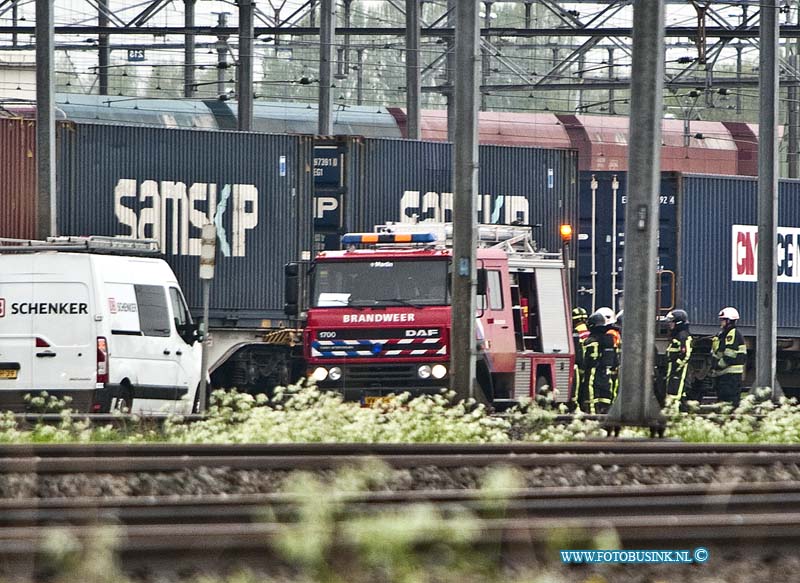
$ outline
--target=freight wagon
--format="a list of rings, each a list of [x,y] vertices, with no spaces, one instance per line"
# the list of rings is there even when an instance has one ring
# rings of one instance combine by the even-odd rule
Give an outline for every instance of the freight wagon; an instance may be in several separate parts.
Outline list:
[[[628,117],[621,116],[556,114],[548,112],[479,112],[478,132],[481,144],[566,149],[579,151],[579,171],[627,171],[628,149]],[[662,171],[671,171],[733,175],[756,175],[757,169],[758,125],[739,122],[719,122],[698,120],[664,119],[662,123]],[[237,105],[236,101],[202,100],[139,99],[129,97],[74,94],[57,94],[57,115],[76,122],[231,130],[237,130]],[[407,116],[404,109],[391,107],[348,106],[333,112],[333,134],[369,137],[407,138]],[[256,101],[253,106],[253,131],[266,133],[315,134],[318,128],[317,105],[298,102],[277,103]],[[422,110],[421,115],[420,138],[427,141],[447,141],[447,112],[443,110]],[[19,114],[31,116],[34,110],[29,106],[7,106]]]
[[[218,225],[218,263],[211,295],[212,362],[217,362],[218,377],[243,387],[264,385],[279,379],[279,372],[259,368],[258,345],[264,330],[285,327],[283,267],[287,262],[308,259],[317,249],[338,248],[341,232],[369,230],[379,222],[449,221],[452,209],[451,144],[351,137],[315,143],[312,137],[62,122],[58,125],[58,225],[60,234],[148,237],[157,240],[184,288],[188,304],[196,315],[201,310],[201,288],[198,276],[201,225],[211,219]],[[481,146],[480,217],[483,222],[535,225],[534,234],[542,250],[560,251],[559,224],[577,220],[577,152],[515,147]],[[4,119],[0,125],[0,151],[7,152],[14,172],[0,177],[0,195],[14,192],[19,201],[0,222],[0,236],[32,237],[35,195],[32,138],[34,130],[32,121]]]

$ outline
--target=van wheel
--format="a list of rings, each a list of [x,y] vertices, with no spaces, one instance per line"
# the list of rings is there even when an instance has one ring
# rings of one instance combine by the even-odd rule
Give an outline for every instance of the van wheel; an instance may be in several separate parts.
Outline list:
[[[112,403],[111,411],[118,411],[131,414],[133,406],[133,389],[128,383],[121,385],[121,390],[119,395]]]

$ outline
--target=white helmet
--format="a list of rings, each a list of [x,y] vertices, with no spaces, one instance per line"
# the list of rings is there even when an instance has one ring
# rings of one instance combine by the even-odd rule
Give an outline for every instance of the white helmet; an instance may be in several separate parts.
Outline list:
[[[595,313],[602,315],[604,317],[606,325],[614,324],[616,321],[616,316],[614,312],[611,308],[607,307],[600,307]]]
[[[731,307],[724,307],[719,313],[719,319],[727,319],[733,321],[737,321],[740,317],[739,312],[735,308]]]

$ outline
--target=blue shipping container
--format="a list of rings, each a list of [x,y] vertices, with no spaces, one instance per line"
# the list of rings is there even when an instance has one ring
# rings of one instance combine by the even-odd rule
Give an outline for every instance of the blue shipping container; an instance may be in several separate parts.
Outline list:
[[[603,306],[612,307],[615,312],[623,308],[625,214],[627,201],[627,172],[580,171],[579,218],[577,233],[578,258],[577,273],[577,304],[590,312]],[[659,292],[658,302],[662,312],[666,312],[673,303],[672,274],[676,268],[677,244],[676,228],[678,195],[680,187],[680,175],[666,171],[661,177],[659,197],[659,228],[658,259],[653,268],[653,277],[657,277]]]
[[[756,320],[757,226],[757,180],[752,178],[684,175],[680,208],[681,223],[678,301],[689,314],[694,332],[713,335],[719,329],[718,312],[724,306],[734,306],[741,314],[740,327],[745,334],[754,334]],[[778,217],[778,302],[778,336],[800,337],[800,267],[798,263],[800,235],[800,180],[781,180],[779,186]]]
[[[285,317],[283,310],[284,265],[311,249],[312,232],[310,211],[313,191],[311,164],[313,143],[310,137],[248,133],[82,124],[69,124],[59,135],[58,221],[60,234],[126,236],[157,239],[183,287],[190,308],[197,313],[202,307],[201,285],[198,278],[201,226],[212,217],[218,226],[218,249],[215,278],[211,288],[211,318],[216,326],[268,326]]]
[[[316,192],[315,197],[315,228],[335,234],[347,231],[371,231],[375,225],[391,221],[452,221],[453,196],[451,179],[453,144],[404,140],[347,138],[334,145],[317,146],[315,153]],[[573,151],[521,147],[481,146],[479,150],[479,197],[476,204],[479,222],[502,224],[518,223],[534,226],[534,237],[542,248],[557,252],[561,247],[559,228],[562,223],[577,224],[577,153]]]

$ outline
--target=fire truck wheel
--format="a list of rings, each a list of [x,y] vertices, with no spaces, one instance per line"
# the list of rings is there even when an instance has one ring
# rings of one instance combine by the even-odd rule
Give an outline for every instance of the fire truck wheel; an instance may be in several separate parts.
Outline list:
[[[486,362],[481,360],[477,363],[476,372],[476,379],[487,402],[490,403],[494,400],[494,389],[492,380],[492,376],[489,371]]]

